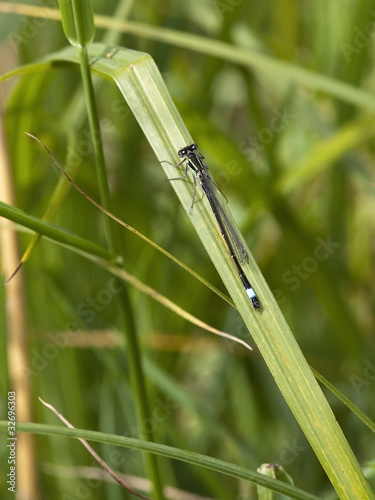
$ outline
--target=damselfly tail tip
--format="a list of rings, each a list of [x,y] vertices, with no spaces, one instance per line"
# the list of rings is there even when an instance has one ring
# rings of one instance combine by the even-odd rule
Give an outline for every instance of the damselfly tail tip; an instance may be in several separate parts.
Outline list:
[[[259,301],[253,289],[254,288],[248,288],[247,287],[246,292],[255,310],[259,309],[260,307]]]

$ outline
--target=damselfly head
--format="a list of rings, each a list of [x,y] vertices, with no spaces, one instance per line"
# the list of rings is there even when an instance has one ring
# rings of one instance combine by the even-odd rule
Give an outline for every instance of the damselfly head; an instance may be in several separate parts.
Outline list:
[[[198,151],[198,146],[194,143],[190,145],[183,148],[178,151],[178,156],[181,158],[188,157],[192,154],[195,154],[195,151]]]

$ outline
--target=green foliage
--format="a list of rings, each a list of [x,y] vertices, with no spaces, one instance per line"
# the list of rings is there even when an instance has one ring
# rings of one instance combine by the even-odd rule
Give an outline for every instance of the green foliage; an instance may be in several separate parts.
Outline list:
[[[108,15],[95,18],[97,43],[88,47],[90,67],[95,71],[94,83],[110,197],[111,211],[224,291],[219,276],[193,229],[194,225],[252,335],[252,340],[237,312],[194,277],[127,230],[120,228],[121,257],[126,271],[196,317],[259,348],[251,352],[196,328],[129,282],[129,306],[142,349],[150,399],[150,426],[158,442],[208,455],[201,465],[161,461],[164,482],[212,498],[256,499],[255,488],[235,474],[233,479],[209,471],[210,456],[255,471],[263,463],[280,463],[299,488],[323,498],[333,498],[333,491],[322,466],[340,469],[355,463],[335,437],[336,429],[301,355],[278,309],[279,305],[307,361],[367,415],[374,415],[374,241],[373,108],[374,55],[371,31],[375,17],[374,2],[301,2],[294,0],[255,2],[232,1],[198,2],[99,2],[93,2],[95,14]],[[80,187],[98,201],[103,201],[94,166],[98,158],[92,143],[79,70],[80,55],[70,47],[46,8],[42,17],[1,14],[13,24],[1,23],[1,35],[21,75],[6,104],[5,125],[17,209],[0,203],[1,215],[49,238],[37,242],[23,268],[34,422],[57,423],[36,400],[38,395],[53,403],[76,427],[138,438],[139,432],[134,391],[129,382],[129,342],[122,337],[116,300],[119,290],[111,273],[118,266],[108,242],[108,228],[103,215],[70,187],[42,148],[24,134],[29,131],[43,141]],[[193,186],[186,182],[166,183],[163,179],[174,176],[172,166],[158,163],[163,159],[177,163],[176,150],[191,139],[147,56],[139,62],[139,52],[133,52],[132,71],[126,72],[128,52],[117,45],[152,55],[180,114],[205,157],[277,302],[271,296],[254,262],[247,271],[262,299],[263,315],[256,314],[248,305],[204,199],[195,205],[190,221],[187,215]],[[38,458],[51,467],[40,467],[40,481],[46,498],[76,495],[78,486],[87,481],[76,468],[73,479],[64,479],[70,468],[93,464],[75,441],[38,436]],[[349,408],[327,392],[327,397],[360,465],[374,459],[374,436]],[[140,454],[122,447],[116,463],[112,446],[93,444],[105,460],[124,473],[145,476]],[[84,45],[91,40],[95,27],[89,19],[80,35],[72,31],[72,17],[63,26],[72,44]],[[120,498],[117,486],[103,484],[90,491],[92,498]],[[20,231],[21,249],[26,250],[31,235]],[[351,492],[340,491],[341,498],[356,498],[360,485]],[[287,401],[300,425],[296,423],[281,394]],[[175,188],[186,212],[172,192]],[[329,438],[338,445],[329,450]],[[320,435],[328,435],[326,448]],[[126,12],[130,21],[119,22]]]
[[[93,13],[93,9],[91,0],[59,0],[59,4],[64,32],[70,43],[75,46],[81,47],[93,41],[95,31],[95,27]]]

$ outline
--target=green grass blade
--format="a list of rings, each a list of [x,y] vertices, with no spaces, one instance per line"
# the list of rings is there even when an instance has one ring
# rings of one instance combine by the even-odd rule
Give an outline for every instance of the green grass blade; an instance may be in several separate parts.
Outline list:
[[[89,43],[93,40],[95,32],[95,28],[92,3],[91,0],[59,0],[59,5],[61,13],[64,32],[69,41],[73,46],[82,47]]]
[[[96,244],[90,240],[85,239],[55,225],[37,218],[25,213],[19,209],[8,205],[4,202],[0,202],[0,215],[45,237],[69,247],[80,250],[85,253],[91,255],[110,261],[115,262],[116,258],[114,254],[110,252],[106,249]]]
[[[227,334],[211,327],[187,312],[128,273],[116,263],[116,257],[106,249],[97,245],[90,240],[82,238],[41,219],[26,214],[20,210],[4,203],[0,201],[0,216],[1,216],[35,232],[39,237],[43,236],[51,240],[69,248],[78,253],[82,253],[90,260],[121,280],[132,285],[145,294],[151,297],[167,308],[188,321],[215,334],[226,336]],[[239,342],[245,344],[240,338]],[[21,264],[25,263],[23,258]],[[0,291],[5,289],[0,287]],[[6,279],[11,278],[7,275]],[[15,271],[19,270],[19,266]]]
[[[230,476],[250,481],[255,484],[259,485],[297,500],[319,500],[319,498],[300,489],[286,483],[252,471],[244,467],[238,466],[228,462],[193,452],[171,447],[166,445],[144,441],[132,438],[92,431],[77,429],[66,428],[62,426],[18,422],[16,427],[18,432],[29,432],[42,435],[52,435],[75,438],[81,438],[89,441],[100,442],[109,444],[152,453],[162,456],[200,466]],[[7,432],[7,421],[0,421],[0,431]]]
[[[372,432],[375,432],[375,421],[371,419],[363,412],[353,403],[340,391],[324,377],[313,368],[311,368],[316,378],[329,390],[344,404],[360,419],[365,423]]]
[[[286,474],[284,470],[280,465],[276,464],[263,464],[258,468],[258,472],[265,475],[267,477],[283,480],[289,484],[293,485],[293,482],[288,474]],[[275,500],[275,496],[274,492],[269,489],[262,486],[257,487],[258,500]]]
[[[94,27],[92,6],[90,0],[82,2],[75,0],[59,3],[66,7],[65,16],[65,30],[72,44],[77,46],[78,50],[83,89],[85,99],[96,171],[102,206],[107,210],[111,210],[111,199],[108,181],[108,173],[105,162],[99,115],[96,104],[90,66],[88,58],[87,45],[91,40],[94,34]],[[117,303],[119,312],[118,316],[119,328],[126,335],[128,351],[127,356],[130,368],[130,380],[133,386],[135,401],[139,423],[139,429],[140,435],[143,439],[154,440],[153,432],[145,424],[151,416],[150,407],[142,365],[136,322],[132,312],[132,307],[127,289],[125,286],[115,299]],[[154,455],[146,454],[145,460],[149,476],[153,485],[153,493],[156,499],[163,500],[162,485],[159,466]],[[120,255],[124,254],[118,226],[109,218],[105,218],[107,243],[110,250]]]

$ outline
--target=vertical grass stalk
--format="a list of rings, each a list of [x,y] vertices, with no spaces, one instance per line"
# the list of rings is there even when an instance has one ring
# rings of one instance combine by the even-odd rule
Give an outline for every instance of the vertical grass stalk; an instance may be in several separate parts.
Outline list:
[[[64,3],[66,16],[62,8],[64,30],[70,42],[78,48],[80,68],[89,124],[93,147],[100,197],[102,206],[111,212],[111,202],[101,135],[99,118],[97,110],[86,44],[90,42],[93,36],[93,30],[86,27],[94,24],[92,10],[83,7],[83,3],[92,3],[72,0],[68,9],[67,2],[61,2],[60,7]],[[131,383],[133,387],[139,421],[140,437],[145,440],[153,441],[153,432],[144,425],[150,418],[150,412],[145,379],[142,366],[141,357],[133,311],[128,292],[126,287],[122,287],[122,291],[116,297],[120,331],[124,331],[127,342],[127,350],[130,372]],[[153,485],[155,499],[163,500],[162,484],[156,455],[146,453],[145,458],[148,475]],[[124,255],[118,227],[111,219],[105,218],[107,238],[109,250],[114,252],[118,255]]]

